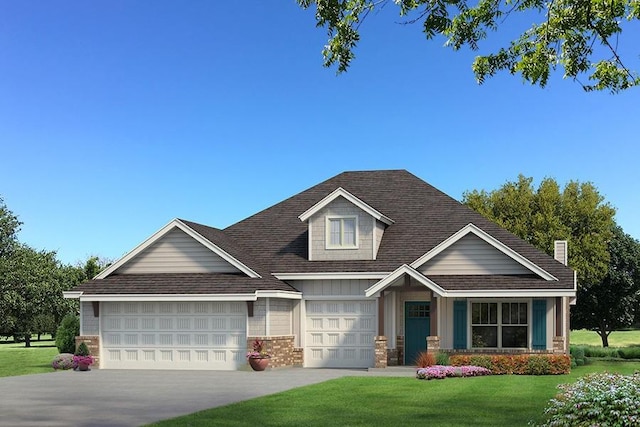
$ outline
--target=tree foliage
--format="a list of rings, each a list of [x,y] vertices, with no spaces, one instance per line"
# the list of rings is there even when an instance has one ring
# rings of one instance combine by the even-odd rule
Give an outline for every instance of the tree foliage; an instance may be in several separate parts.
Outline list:
[[[83,281],[90,279],[106,266],[107,261],[94,256],[89,258],[85,263],[78,266],[64,265],[58,261],[55,251],[39,251],[19,242],[16,235],[21,224],[0,198],[0,335],[13,337],[25,341],[25,345],[29,347],[32,334],[55,333],[57,326],[66,314],[77,312],[77,300],[63,299],[63,291],[69,290]]]
[[[463,203],[552,256],[555,240],[568,240],[568,264],[577,271],[579,284],[583,286],[599,283],[606,274],[609,262],[608,242],[612,236],[615,211],[603,198],[593,184],[571,181],[561,190],[557,182],[551,178],[544,179],[536,190],[533,186],[533,179],[520,175],[517,181],[505,183],[500,189],[489,192],[474,190],[463,194]]]
[[[402,16],[410,23],[421,21],[426,39],[444,36],[447,45],[457,50],[465,46],[477,51],[481,41],[487,38],[489,33],[510,25],[520,15],[533,24],[507,45],[488,55],[478,55],[471,66],[479,83],[501,71],[520,74],[525,81],[544,87],[553,71],[560,67],[564,69],[564,76],[578,81],[585,90],[608,90],[614,93],[640,84],[640,75],[628,68],[618,50],[625,22],[635,25],[640,19],[640,0],[556,0],[552,1],[532,0],[480,0],[476,2],[461,0],[393,0]],[[296,0],[304,10],[315,4],[317,27],[327,28],[328,42],[323,50],[325,66],[336,65],[339,73],[347,70],[354,57],[354,50],[360,38],[359,27],[370,13],[385,6],[389,0]],[[586,77],[589,83],[582,83],[579,78]]]
[[[612,331],[631,326],[633,322],[636,308],[640,300],[640,242],[624,232],[620,226],[614,226],[613,231],[613,236],[608,245],[610,260],[606,275],[600,282],[578,288],[578,304],[572,313],[572,327],[595,330],[600,336],[604,347],[608,347],[608,336]]]

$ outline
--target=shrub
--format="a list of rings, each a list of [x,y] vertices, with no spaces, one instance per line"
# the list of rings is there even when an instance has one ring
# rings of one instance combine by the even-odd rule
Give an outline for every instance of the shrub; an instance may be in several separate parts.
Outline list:
[[[606,348],[593,346],[584,346],[584,356],[587,357],[610,358],[616,358],[620,357],[618,349],[609,347]]]
[[[622,348],[618,349],[618,351],[621,357],[625,359],[640,359],[640,347],[625,347],[627,348]]]
[[[429,380],[434,379],[443,379],[447,377],[466,377],[491,375],[491,371],[485,368],[476,366],[450,366],[435,365],[425,368],[417,369],[416,378]]]
[[[66,370],[70,369],[74,367],[73,361],[74,355],[70,353],[62,353],[55,356],[52,362],[53,369],[57,370],[59,369]]]
[[[580,378],[576,383],[559,385],[560,393],[550,401],[545,411],[546,421],[540,426],[563,426],[567,425],[602,426],[614,425],[619,426],[636,426],[640,424],[640,372],[630,376],[625,376],[617,374],[597,373]]]
[[[78,356],[89,356],[90,354],[89,350],[85,342],[81,342],[78,346],[75,352],[75,355]]]
[[[436,364],[436,358],[434,354],[424,351],[419,353],[415,360],[415,364],[420,368],[423,368],[431,366]]]
[[[437,353],[436,354],[436,364],[445,366],[450,364],[449,361],[449,356],[447,353],[443,352],[439,352]]]
[[[78,317],[72,314],[68,314],[62,320],[56,332],[56,346],[61,353],[74,353],[75,347],[75,337],[79,335],[80,326]]]
[[[585,352],[585,348],[581,346],[571,346],[570,348],[570,352],[571,356],[575,361],[577,366],[581,366],[585,364],[586,363]]]
[[[526,375],[551,375],[566,374],[570,372],[571,364],[571,357],[564,355],[552,355],[542,354],[540,355],[495,355],[491,356],[483,355],[454,355],[450,357],[450,363],[454,366],[471,365],[484,367],[490,370],[495,375],[509,374]]]

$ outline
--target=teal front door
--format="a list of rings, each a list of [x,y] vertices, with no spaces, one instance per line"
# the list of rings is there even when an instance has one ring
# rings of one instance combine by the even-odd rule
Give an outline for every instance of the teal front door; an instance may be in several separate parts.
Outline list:
[[[418,302],[412,301],[410,302],[405,302],[405,346],[404,359],[405,365],[414,365],[417,357],[419,353],[426,350],[426,339],[430,334],[430,302]]]

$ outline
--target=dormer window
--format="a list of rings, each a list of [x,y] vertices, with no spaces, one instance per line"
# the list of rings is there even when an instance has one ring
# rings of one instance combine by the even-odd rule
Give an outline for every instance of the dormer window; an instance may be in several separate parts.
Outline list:
[[[358,227],[357,220],[357,216],[326,216],[326,228],[327,232],[326,245],[326,249],[356,249],[358,246],[358,238],[357,233]]]

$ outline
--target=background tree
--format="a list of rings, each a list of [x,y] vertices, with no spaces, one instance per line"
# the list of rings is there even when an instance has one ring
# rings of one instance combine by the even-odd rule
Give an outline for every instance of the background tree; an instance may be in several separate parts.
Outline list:
[[[578,81],[585,90],[608,90],[614,93],[640,84],[640,78],[637,73],[629,69],[621,56],[618,47],[622,41],[623,25],[640,19],[640,3],[636,0],[568,0],[542,1],[480,0],[476,2],[461,0],[393,0],[407,23],[422,22],[424,33],[428,40],[440,35],[446,39],[445,45],[457,50],[465,46],[477,51],[481,41],[487,38],[488,34],[506,27],[510,30],[521,21],[532,27],[519,29],[520,36],[494,53],[477,56],[471,67],[479,83],[503,70],[522,76],[524,80],[544,87],[553,71],[560,67],[564,68],[564,76]],[[353,52],[360,38],[359,27],[372,11],[379,10],[388,4],[389,0],[296,0],[304,10],[315,4],[317,26],[327,29],[329,39],[323,50],[325,66],[337,65],[338,72],[346,71],[355,56]],[[631,31],[632,48],[637,48],[632,24],[624,30]],[[580,82],[580,77],[586,77],[592,84]]]
[[[578,281],[581,286],[599,283],[606,274],[609,264],[608,243],[612,236],[613,232],[615,210],[604,199],[593,184],[570,181],[561,192],[558,182],[551,178],[545,178],[536,190],[532,185],[533,179],[520,174],[517,181],[505,183],[500,189],[489,192],[475,190],[463,193],[463,203],[552,256],[555,240],[568,240],[568,264],[578,272]]]
[[[634,320],[635,311],[640,301],[640,243],[622,230],[617,224],[613,229],[613,236],[608,245],[610,258],[608,270],[603,280],[591,285],[578,287],[578,304],[572,313],[572,327],[590,329],[596,331],[600,336],[604,347],[608,347],[608,337],[612,331],[631,326]]]
[[[17,235],[20,225],[22,224],[18,219],[7,207],[1,196],[0,199],[0,259],[6,257],[14,249],[17,244]]]

